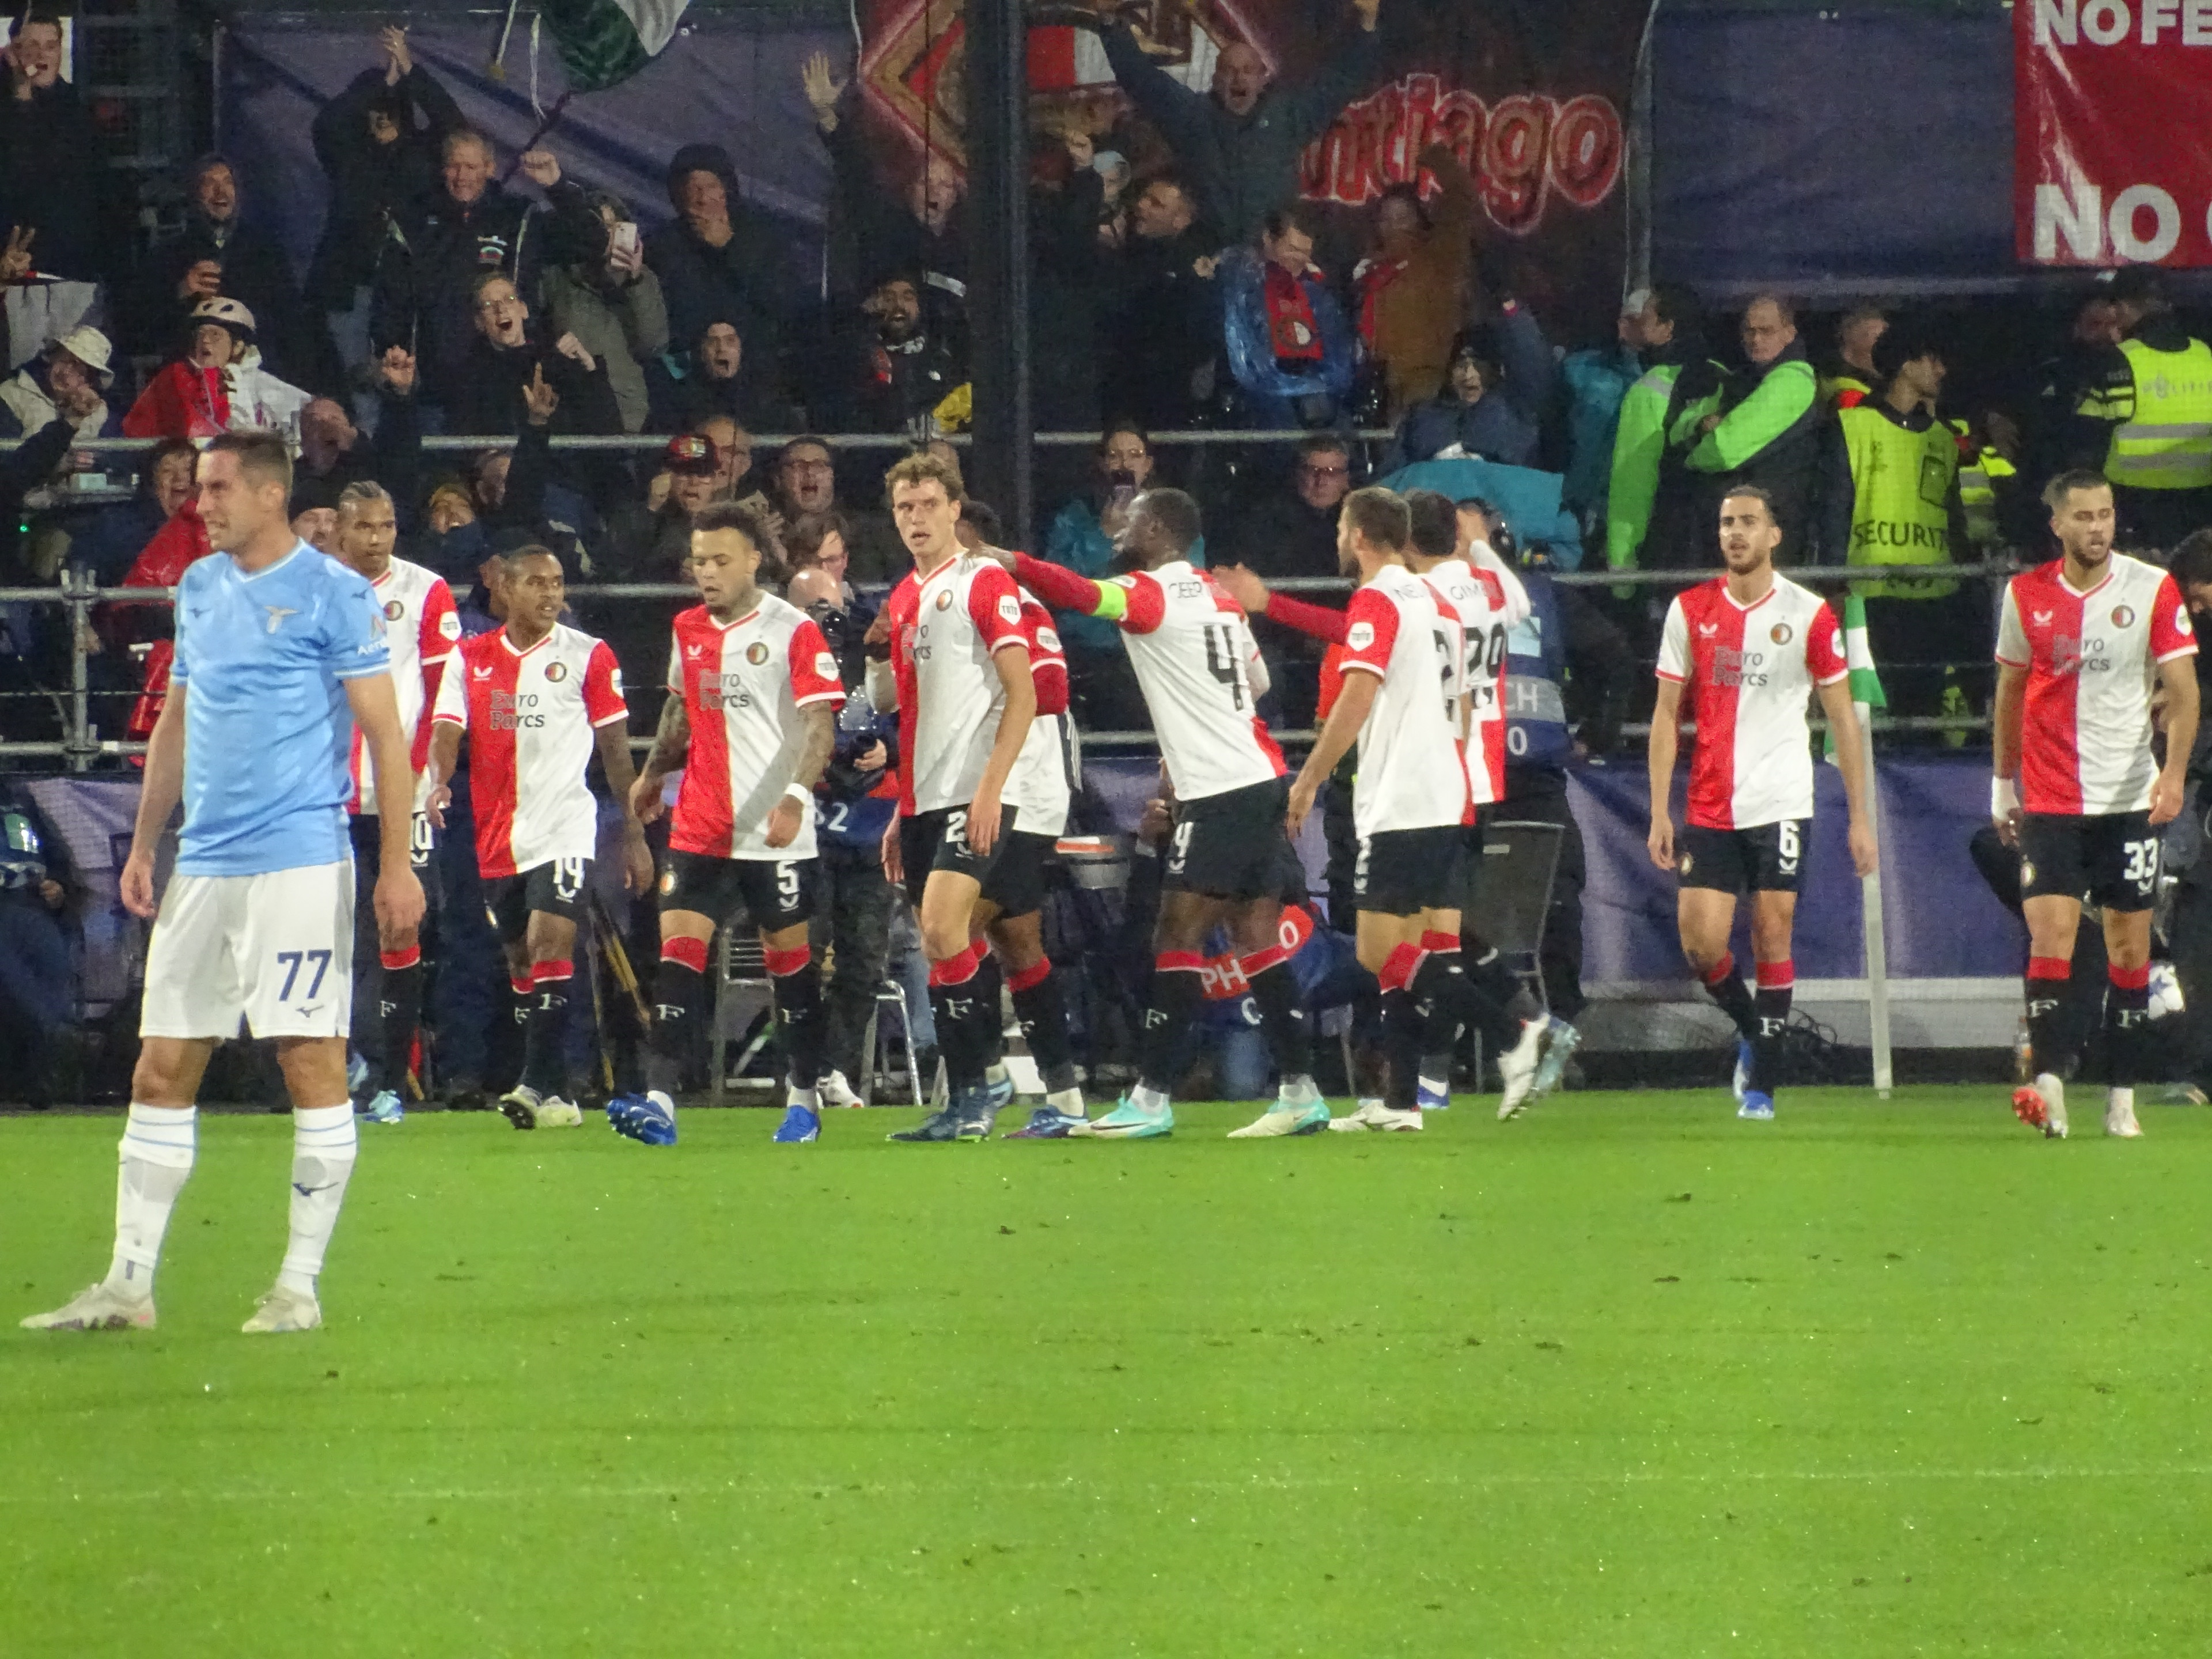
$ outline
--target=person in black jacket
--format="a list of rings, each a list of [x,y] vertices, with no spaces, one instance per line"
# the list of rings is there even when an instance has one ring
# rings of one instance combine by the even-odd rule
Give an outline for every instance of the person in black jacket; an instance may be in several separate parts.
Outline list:
[[[863,302],[838,355],[838,371],[823,394],[833,430],[891,433],[911,430],[966,378],[945,342],[927,330],[921,296],[922,283],[912,272],[885,274]]]
[[[531,309],[503,271],[483,273],[471,286],[476,337],[447,409],[448,431],[475,435],[511,435],[520,433],[531,415],[532,383],[550,386],[557,398],[550,419],[550,435],[608,435],[622,432],[619,410],[605,368],[568,334],[549,344],[534,337],[529,325]],[[559,480],[571,484],[603,509],[626,493],[626,474],[618,455],[606,453],[569,453],[558,471]]]
[[[127,342],[130,350],[148,356],[165,354],[185,327],[192,306],[219,295],[238,299],[253,313],[264,364],[278,377],[325,396],[342,390],[342,374],[322,320],[303,303],[286,252],[275,237],[243,220],[235,172],[227,157],[210,153],[194,161],[185,178],[191,205],[182,234],[151,251],[142,265],[128,321],[136,334]]]
[[[678,217],[645,239],[646,264],[659,277],[672,341],[696,342],[709,324],[719,319],[736,323],[740,336],[763,363],[773,360],[781,299],[775,264],[775,235],[742,202],[734,163],[719,144],[686,144],[675,154],[667,173],[667,190]]]
[[[495,157],[489,139],[465,126],[447,133],[443,142],[442,186],[431,198],[395,217],[379,258],[372,301],[371,337],[377,356],[393,344],[407,349],[418,362],[425,400],[447,410],[451,429],[467,429],[453,422],[452,411],[470,396],[465,369],[476,340],[473,284],[479,276],[503,275],[526,301],[536,295],[540,241],[535,209],[492,180]]]
[[[316,114],[312,131],[314,151],[329,185],[328,207],[305,285],[307,303],[325,315],[342,361],[349,369],[369,358],[369,293],[392,221],[438,191],[444,138],[466,124],[451,94],[411,61],[403,28],[387,27],[380,33],[384,64],[364,70]]]
[[[1196,425],[1212,389],[1212,367],[1220,349],[1221,323],[1210,260],[1219,252],[1219,240],[1199,221],[1196,197],[1189,184],[1176,174],[1160,174],[1144,185],[1131,210],[1129,238],[1119,255],[1104,260],[1114,296],[1101,325],[1102,403],[1109,416],[1132,418],[1152,430],[1173,430]]]
[[[35,269],[60,281],[9,287],[5,300],[9,347],[5,366],[11,371],[91,315],[99,301],[98,286],[117,278],[131,244],[128,224],[104,159],[106,148],[78,87],[59,77],[63,28],[52,13],[35,10],[27,15],[3,52],[9,85],[0,102],[0,191],[9,227],[34,233],[32,252]]]

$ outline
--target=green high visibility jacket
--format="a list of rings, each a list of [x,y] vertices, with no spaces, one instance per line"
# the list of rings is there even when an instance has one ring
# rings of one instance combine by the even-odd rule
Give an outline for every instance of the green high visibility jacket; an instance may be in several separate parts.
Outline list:
[[[1672,362],[1656,365],[1631,386],[1620,404],[1607,501],[1606,551],[1609,568],[1633,568],[1649,530],[1666,448],[1668,412],[1682,365]]]
[[[1957,439],[1953,430],[1920,409],[1902,416],[1878,398],[1841,410],[1838,418],[1849,458],[1854,498],[1846,562],[1856,567],[1946,564],[1966,542]],[[1957,592],[1954,580],[1895,580],[1853,583],[1855,590],[1869,598],[1936,599]]]

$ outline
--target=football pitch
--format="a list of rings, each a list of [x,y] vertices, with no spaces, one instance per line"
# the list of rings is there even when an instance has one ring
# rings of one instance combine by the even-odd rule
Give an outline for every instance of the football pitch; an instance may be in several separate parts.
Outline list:
[[[1995,1089],[1790,1091],[1771,1126],[1735,1121],[1725,1092],[1564,1095],[1504,1126],[1476,1098],[1411,1134],[1227,1143],[1247,1108],[1182,1107],[1171,1141],[886,1146],[911,1113],[827,1113],[822,1145],[771,1146],[769,1113],[687,1111],[678,1148],[647,1149],[605,1130],[517,1135],[495,1116],[424,1115],[362,1132],[362,1156],[322,1285],[327,1328],[300,1338],[237,1334],[282,1255],[289,1122],[276,1116],[204,1116],[198,1167],[168,1235],[156,1332],[78,1336],[13,1328],[97,1277],[107,1261],[119,1114],[1,1121],[0,1650],[12,1656],[1047,1654],[1628,1656],[2177,1655],[2212,1651],[2212,1414],[2199,1417],[2212,1324],[2212,1112],[2145,1109],[2145,1140],[2106,1141],[2083,1097],[2071,1143],[2036,1140]]]

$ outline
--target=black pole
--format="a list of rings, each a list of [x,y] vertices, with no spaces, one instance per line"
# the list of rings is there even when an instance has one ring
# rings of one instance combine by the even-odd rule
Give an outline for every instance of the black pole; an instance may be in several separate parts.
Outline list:
[[[1025,27],[1022,0],[965,0],[965,70],[969,104],[966,135],[971,237],[968,300],[975,438],[968,468],[973,491],[999,509],[1013,546],[1034,548],[1030,459],[1034,431],[1030,353],[1027,179],[1029,138]]]

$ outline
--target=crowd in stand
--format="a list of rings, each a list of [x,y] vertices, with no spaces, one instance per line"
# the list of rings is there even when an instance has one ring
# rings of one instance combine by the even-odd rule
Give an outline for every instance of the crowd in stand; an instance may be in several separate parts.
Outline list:
[[[503,157],[388,27],[360,74],[314,119],[313,148],[329,190],[322,232],[303,267],[264,228],[229,161],[210,154],[187,168],[182,228],[140,250],[79,89],[60,76],[60,28],[35,11],[17,29],[0,99],[0,270],[8,345],[0,434],[23,442],[0,459],[0,586],[48,582],[73,569],[103,585],[165,586],[207,546],[193,507],[192,444],[229,428],[282,430],[298,455],[295,524],[305,540],[338,552],[340,493],[367,480],[390,492],[401,554],[451,583],[465,630],[499,626],[501,551],[549,546],[576,583],[682,581],[691,517],[713,501],[751,501],[772,513],[787,572],[858,641],[878,590],[907,568],[879,500],[890,450],[841,446],[842,433],[938,440],[966,421],[969,226],[961,173],[935,154],[890,177],[850,88],[824,56],[805,65],[802,88],[830,163],[840,274],[828,301],[787,288],[775,229],[718,143],[688,143],[669,158],[665,214],[569,176],[558,144]],[[1285,85],[1246,46],[1224,48],[1206,93],[1162,71],[1127,22],[1097,23],[1129,109],[1114,127],[1048,132],[1031,167],[1031,339],[1041,427],[1104,432],[1082,476],[1039,462],[1041,556],[1092,576],[1107,571],[1132,498],[1152,482],[1192,488],[1210,520],[1198,561],[1242,564],[1267,580],[1336,575],[1339,504],[1359,482],[1410,468],[1485,464],[1433,479],[1455,498],[1490,495],[1506,468],[1557,475],[1559,513],[1520,536],[1536,567],[1658,570],[1714,567],[1713,507],[1728,487],[1754,482],[1775,500],[1787,565],[1913,567],[2042,545],[2034,492],[2053,471],[2087,464],[2114,479],[2130,544],[2162,550],[2212,520],[2212,352],[2183,325],[2157,272],[2132,269],[2087,292],[2049,361],[2010,374],[1957,362],[1957,331],[1863,307],[1837,319],[1822,360],[1788,297],[1763,294],[1725,315],[1674,283],[1628,295],[1610,338],[1566,351],[1480,217],[1463,159],[1443,145],[1364,214],[1358,245],[1296,199],[1299,151],[1382,73],[1376,0],[1352,0],[1322,74]],[[1897,713],[1968,717],[1986,706],[1990,587],[1887,572],[1861,585]],[[1562,594],[1572,649],[1556,663],[1585,750],[1611,741],[1668,590],[1622,586]],[[72,641],[59,608],[0,607],[0,737],[52,738]],[[162,693],[160,606],[108,605],[95,615],[94,688],[137,705],[102,735],[143,735]],[[635,733],[651,732],[673,605],[578,597],[572,608],[629,671]],[[1079,726],[1113,732],[1146,723],[1115,629],[1062,617]],[[1280,725],[1311,722],[1319,661],[1297,635],[1262,625]],[[79,443],[114,434],[153,439],[122,501],[81,487],[101,466]],[[1198,460],[1156,437],[1203,425],[1277,428],[1295,440]],[[863,798],[896,761],[871,727],[839,755]],[[658,452],[555,448],[555,437],[665,434]],[[435,433],[501,441],[465,456],[422,447]],[[1971,399],[1946,396],[1950,370],[1978,372]],[[757,448],[752,432],[818,434]]]

